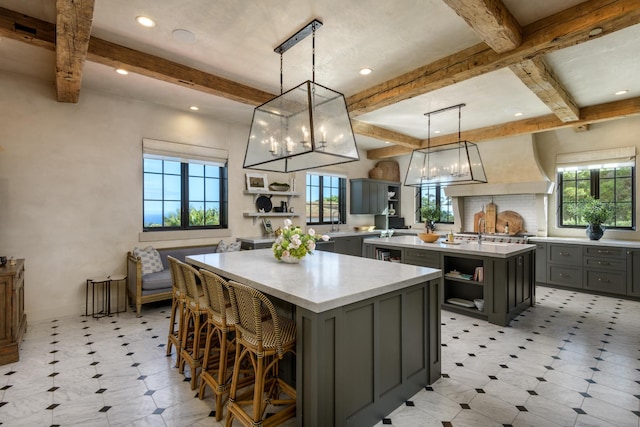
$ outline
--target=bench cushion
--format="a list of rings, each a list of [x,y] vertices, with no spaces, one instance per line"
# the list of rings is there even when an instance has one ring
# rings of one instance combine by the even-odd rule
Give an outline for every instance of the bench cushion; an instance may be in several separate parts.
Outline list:
[[[171,273],[169,269],[142,275],[142,290],[154,290],[163,289],[170,290],[172,287],[172,282]]]

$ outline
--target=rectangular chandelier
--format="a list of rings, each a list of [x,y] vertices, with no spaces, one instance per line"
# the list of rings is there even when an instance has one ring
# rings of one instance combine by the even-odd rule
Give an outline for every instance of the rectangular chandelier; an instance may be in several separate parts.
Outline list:
[[[291,172],[327,166],[360,160],[344,95],[331,89],[315,83],[315,30],[323,25],[320,21],[314,20],[274,50],[281,55],[281,95],[255,108],[252,121],[243,168],[277,172]],[[313,78],[282,94],[282,56],[284,52],[309,35],[313,34]]]

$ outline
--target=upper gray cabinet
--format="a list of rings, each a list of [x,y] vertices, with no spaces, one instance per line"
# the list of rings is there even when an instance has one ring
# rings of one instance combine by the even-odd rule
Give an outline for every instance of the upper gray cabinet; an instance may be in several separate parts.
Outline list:
[[[381,214],[387,207],[391,216],[400,216],[400,195],[401,185],[399,182],[395,182],[367,179],[350,179],[350,214]]]

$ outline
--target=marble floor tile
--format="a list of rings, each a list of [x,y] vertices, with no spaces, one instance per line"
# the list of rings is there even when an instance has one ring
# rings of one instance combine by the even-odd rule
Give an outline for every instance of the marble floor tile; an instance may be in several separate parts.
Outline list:
[[[537,287],[537,305],[525,311],[506,327],[447,311],[442,311],[442,377],[383,418],[376,426],[424,427],[531,426],[540,427],[571,426],[640,426],[640,302],[543,287]],[[0,426],[94,426],[98,427],[133,426],[139,427],[224,426],[215,422],[213,398],[210,393],[201,401],[175,367],[175,350],[167,358],[168,305],[157,304],[145,307],[141,318],[130,312],[109,318],[96,319],[72,316],[30,324],[21,347],[21,361],[0,367]],[[296,425],[291,419],[284,427]]]

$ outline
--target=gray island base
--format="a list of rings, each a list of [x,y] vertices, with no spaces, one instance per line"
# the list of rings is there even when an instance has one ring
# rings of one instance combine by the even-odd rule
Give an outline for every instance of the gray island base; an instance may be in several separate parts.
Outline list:
[[[404,263],[442,269],[442,306],[446,309],[486,320],[494,324],[505,326],[515,317],[535,303],[535,267],[536,245],[498,242],[466,242],[449,244],[441,240],[433,243],[426,243],[415,236],[399,236],[388,238],[370,238],[363,241],[363,255],[370,258],[385,258]],[[480,308],[474,304],[475,300],[482,301]]]
[[[258,250],[188,256],[186,262],[212,271],[226,278],[251,286],[273,297],[291,304],[297,324],[297,337],[295,367],[295,383],[297,394],[296,423],[300,426],[373,426],[425,386],[436,381],[441,375],[440,294],[440,270],[410,265],[384,263],[365,258],[318,251],[296,264],[283,264],[275,259],[270,249]]]

